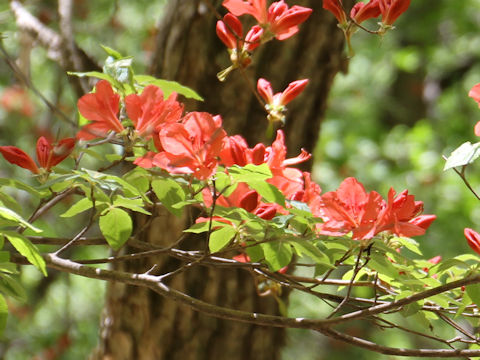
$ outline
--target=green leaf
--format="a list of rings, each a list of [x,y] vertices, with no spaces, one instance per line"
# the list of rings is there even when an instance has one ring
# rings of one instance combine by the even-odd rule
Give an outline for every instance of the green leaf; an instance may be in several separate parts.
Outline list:
[[[1,217],[7,220],[12,221],[26,228],[28,228],[38,233],[42,231],[29,223],[25,220],[19,215],[13,211],[7,208],[0,206],[0,217]]]
[[[252,262],[257,262],[261,260],[265,257],[262,247],[259,245],[255,245],[257,246],[250,246],[246,248],[246,251]]]
[[[15,278],[7,274],[0,273],[0,292],[6,295],[11,296],[20,301],[23,302],[26,300],[27,296],[25,291],[20,282]]]
[[[105,52],[110,56],[117,60],[120,59],[124,58],[122,54],[115,50],[109,47],[104,45],[100,45]]]
[[[467,285],[466,287],[466,291],[469,296],[473,302],[474,303],[478,306],[479,306],[480,302],[480,284],[473,284],[471,285]]]
[[[142,200],[143,199],[135,198],[137,199],[132,199],[126,198],[120,195],[116,195],[113,201],[113,205],[117,207],[122,207],[130,210],[148,215],[151,215],[151,213],[143,208],[144,204]]]
[[[203,101],[202,97],[192,89],[182,85],[177,82],[159,79],[148,75],[137,75],[133,77],[135,81],[142,85],[147,85],[151,84],[159,87],[163,92],[165,98],[169,97],[171,93],[175,92],[180,95],[182,95],[187,98],[192,98],[199,101]]]
[[[20,234],[8,231],[4,231],[3,233],[15,249],[22,255],[32,264],[36,267],[47,277],[46,266],[45,262],[40,253],[35,245],[31,243],[29,239]]]
[[[130,184],[139,190],[140,192],[145,193],[149,190],[150,184],[149,176],[150,178],[150,173],[144,169],[140,167],[136,167],[135,169],[122,176],[123,179]]]
[[[419,250],[419,246],[418,242],[413,239],[404,237],[398,237],[391,240],[395,241],[395,240],[399,242],[409,250],[419,255],[423,255],[420,249]]]
[[[78,214],[91,208],[92,208],[93,204],[91,200],[86,197],[81,199],[73,205],[66,211],[62,214],[59,216],[62,217],[67,218],[72,217]]]
[[[292,258],[293,253],[292,249],[290,245],[284,242],[280,241],[273,241],[260,244],[263,250],[265,256],[265,260],[271,271],[277,271],[289,264]]]
[[[443,171],[459,166],[464,166],[469,164],[476,160],[480,155],[480,143],[471,144],[470,142],[466,142],[452,152],[452,153],[447,159]]]
[[[164,179],[157,179],[152,182],[152,188],[155,194],[163,205],[173,214],[178,217],[183,213],[183,209],[174,207],[175,204],[182,202],[186,200],[186,196],[185,192],[181,186],[174,180],[170,178],[166,178]]]
[[[250,187],[258,192],[262,196],[265,201],[272,203],[276,203],[284,207],[285,205],[285,197],[277,187],[264,181],[258,181],[249,181],[247,182]]]
[[[118,208],[112,208],[104,215],[100,217],[99,223],[100,229],[105,238],[111,247],[115,250],[120,249],[129,238],[132,232],[132,220],[129,214],[125,211]]]
[[[91,71],[87,72],[67,72],[68,75],[71,75],[79,77],[93,77],[98,78],[104,80],[106,80],[111,83],[113,82],[113,78],[110,75],[95,71]]]
[[[209,221],[205,221],[203,222],[195,223],[189,228],[183,231],[184,232],[193,233],[197,234],[200,233],[207,232],[209,228]],[[214,220],[213,222],[212,220],[212,229],[214,229],[218,227],[223,227],[227,225],[226,223]]]
[[[309,257],[317,264],[321,264],[329,268],[335,268],[331,263],[330,258],[310,242],[308,241],[292,241],[291,243],[294,248],[299,255],[305,255]]]
[[[44,191],[40,191],[35,188],[20,181],[19,180],[11,179],[0,178],[0,186],[7,186],[15,188],[21,190],[25,191],[36,197],[40,197],[39,198],[47,196],[47,195],[51,192],[46,190]]]
[[[8,315],[8,307],[5,299],[0,293],[0,337],[3,336],[3,333],[5,329]]]
[[[209,246],[210,252],[214,253],[219,251],[226,247],[234,238],[236,234],[236,230],[230,226],[225,226],[217,230],[216,230],[210,234],[209,242]]]
[[[270,169],[267,164],[255,165],[251,164],[247,164],[247,165],[243,167],[236,165],[234,165],[228,168],[228,172],[233,179],[238,182],[244,182],[248,183],[248,181],[256,181],[254,180],[263,181],[273,177]]]

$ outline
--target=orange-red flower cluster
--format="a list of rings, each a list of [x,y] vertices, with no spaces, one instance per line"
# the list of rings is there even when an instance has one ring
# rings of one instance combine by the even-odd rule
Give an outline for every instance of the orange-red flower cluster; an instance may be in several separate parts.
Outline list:
[[[264,41],[274,37],[280,40],[284,40],[292,36],[298,32],[298,25],[307,20],[311,13],[312,9],[296,5],[289,8],[287,4],[282,0],[273,3],[267,8],[267,0],[225,0],[223,4],[233,15],[238,16],[246,14],[253,16],[264,31]]]
[[[350,17],[358,24],[368,19],[377,17],[381,15],[381,24],[384,29],[391,27],[398,17],[408,9],[411,0],[371,0],[367,3],[361,2],[356,3],[350,11]],[[343,7],[342,0],[323,0],[323,8],[331,12],[337,19],[340,25],[344,28],[348,25],[348,21],[347,16]]]
[[[435,219],[436,215],[420,215],[423,210],[423,202],[415,200],[413,195],[409,195],[407,189],[396,196],[395,191],[390,189],[387,202],[375,191],[367,193],[363,185],[354,178],[347,178],[342,183],[337,191],[327,193],[321,196],[321,207],[322,217],[325,222],[321,228],[321,233],[328,235],[339,236],[352,232],[352,238],[357,240],[368,239],[381,232],[386,231],[401,236],[409,237],[422,235]]]

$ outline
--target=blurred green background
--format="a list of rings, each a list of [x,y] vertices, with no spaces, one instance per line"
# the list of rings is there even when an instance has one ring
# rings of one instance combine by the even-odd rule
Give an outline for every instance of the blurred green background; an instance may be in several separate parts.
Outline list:
[[[331,93],[329,109],[321,129],[321,137],[315,152],[314,177],[324,191],[335,190],[345,177],[356,176],[369,190],[376,190],[385,196],[391,186],[399,192],[406,188],[425,204],[425,213],[433,213],[438,217],[425,236],[419,238],[427,258],[441,254],[445,259],[469,251],[463,236],[463,227],[480,228],[480,206],[453,171],[443,172],[444,156],[466,141],[477,142],[472,128],[480,118],[480,109],[467,95],[471,87],[480,81],[480,0],[438,0],[434,1],[413,1],[410,8],[396,23],[397,29],[381,38],[360,32],[352,37],[356,54],[350,61],[348,73],[338,75]],[[48,351],[56,351],[64,342],[68,343],[59,359],[85,359],[97,341],[104,289],[104,283],[60,274],[44,279],[33,269],[25,268],[20,276],[27,292],[25,302],[11,300],[8,327],[0,346],[0,358],[11,359],[48,358]],[[94,1],[76,1],[75,28],[78,44],[98,60],[106,57],[98,44],[105,44],[125,54],[134,55],[136,68],[141,73],[149,56],[155,33],[155,23],[161,15],[163,1],[98,0]],[[0,66],[0,145],[16,145],[33,155],[35,138],[46,132],[62,137],[74,135],[74,130],[62,123],[32,94],[23,95],[8,103],[9,90],[17,82],[3,62]],[[58,65],[47,59],[45,49],[27,44],[17,31],[7,4],[3,1],[0,5],[0,27],[6,48],[12,55],[19,56],[24,49],[31,47],[31,75],[34,83],[43,94],[69,114],[74,114],[73,95]],[[397,358],[353,349],[308,331],[291,330],[283,358],[289,360],[344,359],[354,355],[357,359],[393,359]],[[48,26],[57,27],[57,1],[29,0],[24,4]],[[290,302],[289,314],[303,317],[314,316],[323,310],[323,306],[307,296],[292,294]],[[0,164],[0,177],[25,177],[26,171],[11,166],[2,160]],[[415,339],[399,335],[389,335],[389,346],[418,346]],[[478,166],[474,164],[466,172],[473,187],[479,190]],[[379,340],[383,333],[359,327],[350,331]],[[15,194],[23,197],[22,208],[33,206],[24,194]],[[58,235],[59,229],[49,224],[50,235]],[[30,110],[24,108],[25,96],[33,103]],[[377,27],[374,22],[364,24],[371,28]]]

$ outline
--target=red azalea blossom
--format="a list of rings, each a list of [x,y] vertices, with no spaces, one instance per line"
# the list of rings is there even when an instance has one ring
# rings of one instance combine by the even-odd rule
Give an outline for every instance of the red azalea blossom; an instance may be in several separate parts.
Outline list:
[[[395,197],[395,191],[391,188],[388,195],[388,203],[386,207],[379,216],[378,232],[383,231],[390,231],[396,235],[409,237],[423,235],[430,224],[435,220],[436,216],[431,214],[429,218],[420,218],[420,221],[417,216],[423,211],[423,202],[414,200],[414,196],[408,194],[408,190],[403,191]],[[428,219],[428,221],[421,221],[424,219]]]
[[[117,116],[119,109],[120,96],[114,92],[109,82],[105,80],[101,80],[96,85],[96,92],[84,95],[78,101],[78,107],[79,111],[84,117],[92,122],[92,123],[85,125],[77,135],[78,138],[84,140],[90,140],[99,137],[105,137],[110,131],[119,132],[123,131],[124,129]]]
[[[356,3],[352,9],[350,15],[355,21],[355,22],[359,24],[368,19],[378,17],[381,13],[379,4],[379,0],[370,0],[367,4],[360,2]]]
[[[220,154],[221,163],[226,167],[234,165],[244,166],[248,164],[260,165],[260,164],[264,163],[265,152],[266,146],[261,143],[257,144],[254,148],[250,149],[243,137],[239,135],[232,136],[226,137],[225,136],[223,149]]]
[[[352,232],[352,239],[369,239],[380,232],[387,231],[397,235],[409,237],[423,235],[425,231],[435,219],[436,215],[424,215],[418,216],[423,210],[423,202],[415,201],[413,195],[409,195],[407,189],[395,197],[395,191],[390,189],[387,204],[378,193],[374,191],[367,193],[362,184],[353,178],[347,178],[342,183],[337,191],[327,193],[322,196],[321,215],[325,222],[321,227],[321,233],[328,235],[339,236]]]
[[[478,103],[478,104],[480,108],[480,83],[472,87],[472,88],[469,92],[468,96],[472,98]],[[480,136],[480,121],[475,125],[474,130],[474,132],[476,136]]]
[[[163,124],[178,122],[181,118],[183,111],[183,107],[180,103],[176,101],[176,93],[171,94],[167,100],[164,100],[163,92],[159,87],[152,85],[147,85],[140,95],[135,94],[131,94],[125,97],[125,102],[127,114],[132,121],[137,132],[142,136],[150,137],[153,133],[158,133]]]
[[[274,94],[270,82],[260,77],[257,82],[257,90],[262,98],[266,101],[267,104],[273,107],[277,107],[286,105],[301,93],[305,88],[308,83],[309,79],[304,79],[291,82],[283,92]]]
[[[285,137],[282,130],[278,130],[277,133],[276,139],[271,146],[266,148],[265,153],[265,163],[267,163],[272,172],[273,178],[266,180],[271,184],[276,186],[284,195],[287,199],[291,199],[294,194],[304,189],[303,175],[301,171],[295,168],[288,167],[307,161],[312,156],[302,148],[301,154],[294,158],[286,159],[287,150],[285,143]]]
[[[342,1],[340,0],[323,0],[323,8],[326,10],[330,11],[337,19],[340,25],[345,26],[347,23],[347,17],[345,12],[343,8]]]
[[[216,30],[217,35],[224,44],[230,49],[236,49],[245,50],[250,52],[260,45],[260,39],[264,29],[257,25],[252,27],[246,35],[245,41],[243,41],[243,27],[238,18],[230,13],[227,13],[222,20],[217,21]]]
[[[51,168],[59,163],[69,156],[75,145],[75,138],[65,138],[52,145],[46,138],[42,136],[38,139],[36,149],[37,159],[40,166],[48,172]],[[14,146],[0,146],[0,152],[7,161],[30,171],[35,174],[39,174],[40,171],[37,165],[31,157],[22,150]]]
[[[210,177],[215,170],[218,163],[217,158],[222,148],[224,137],[227,135],[221,126],[221,118],[218,116],[214,117],[208,113],[196,112],[191,112],[185,116],[181,123],[173,123],[165,125],[161,130],[159,136],[161,145],[164,150],[153,157],[153,165],[157,166],[175,174],[191,174],[200,180],[204,180]],[[134,163],[139,164],[139,160]]]
[[[298,25],[305,21],[311,15],[312,9],[296,5],[290,8],[283,0],[272,3],[268,9],[266,0],[225,0],[223,4],[233,15],[238,16],[249,14],[255,18],[266,33],[270,34],[280,40],[284,40],[292,36],[298,32]],[[268,34],[265,40],[269,40]]]
[[[464,234],[468,244],[476,253],[480,255],[480,236],[477,232],[470,228],[465,228],[464,230]]]
[[[321,233],[326,235],[341,236],[353,231],[352,239],[371,239],[376,234],[376,220],[381,209],[385,206],[385,202],[378,193],[374,191],[367,193],[363,185],[354,178],[350,177],[343,181],[337,191],[333,192],[328,192],[321,196],[322,202],[322,216],[325,222],[322,226]]]
[[[382,24],[386,27],[391,27],[392,25],[397,19],[401,14],[407,10],[410,4],[410,0],[379,0],[379,4],[380,10],[382,17]]]

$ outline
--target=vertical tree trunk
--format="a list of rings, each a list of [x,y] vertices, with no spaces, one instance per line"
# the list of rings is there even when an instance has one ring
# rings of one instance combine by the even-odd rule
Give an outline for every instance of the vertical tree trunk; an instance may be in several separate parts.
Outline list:
[[[279,359],[281,347],[285,340],[285,332],[281,329],[260,327],[209,317],[165,299],[146,289],[111,283],[108,287],[99,349],[92,358],[119,360],[150,360],[154,359],[185,360],[222,359],[237,360],[246,359],[266,360]],[[162,78],[175,80],[196,90],[206,98],[204,103],[187,103],[188,110],[196,109],[221,114],[227,131],[230,135],[241,134],[253,145],[263,140],[267,124],[265,113],[249,89],[240,70],[235,70],[224,84],[216,80],[216,73],[229,65],[228,55],[223,45],[215,36],[215,15],[202,0],[170,0],[159,28],[157,43],[158,50],[153,59],[151,73]],[[346,66],[343,56],[343,36],[333,16],[321,9],[322,1],[310,0],[299,3],[314,9],[312,16],[302,27],[298,35],[284,42],[274,41],[259,49],[254,56],[254,65],[245,72],[252,86],[259,76],[270,80],[277,91],[283,90],[290,81],[309,77],[310,82],[304,94],[290,105],[285,129],[289,152],[296,155],[302,146],[312,152],[318,136],[320,123],[325,110],[328,92],[335,74]],[[170,285],[193,296],[215,304],[246,311],[278,314],[278,305],[273,297],[258,297],[252,276],[246,271],[209,268],[196,266],[172,277]],[[155,218],[141,236],[143,241],[162,246],[168,246],[178,239],[185,226],[185,219],[174,218],[163,209],[158,209]],[[156,263],[159,274],[171,271],[180,265],[179,260],[165,256],[116,265],[118,269],[139,273],[147,271]],[[203,240],[196,238],[188,240],[186,246],[198,249]],[[139,230],[148,219],[138,216],[136,226]],[[212,1],[214,6],[224,14],[219,1]]]

